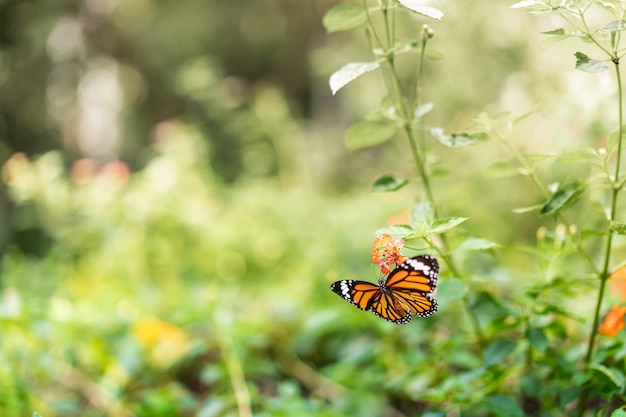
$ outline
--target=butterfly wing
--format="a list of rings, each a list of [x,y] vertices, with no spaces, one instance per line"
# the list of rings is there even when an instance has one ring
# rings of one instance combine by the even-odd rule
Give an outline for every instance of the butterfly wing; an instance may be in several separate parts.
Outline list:
[[[380,287],[371,283],[365,281],[351,280],[342,280],[336,282],[331,285],[331,290],[361,310],[369,310],[372,304],[378,301],[381,295],[381,291]]]
[[[411,321],[412,317],[411,310],[402,304],[393,294],[381,291],[380,299],[373,303],[371,309],[374,314],[379,317],[397,324],[405,324]]]
[[[408,323],[411,319],[411,313],[408,309],[403,307],[390,293],[384,293],[379,286],[365,281],[351,280],[344,280],[335,282],[330,286],[331,290],[339,295],[345,300],[362,310],[370,310],[377,316],[398,324],[403,324]]]
[[[419,256],[409,259],[392,271],[385,284],[386,289],[391,293],[395,300],[401,307],[411,311],[419,317],[427,317],[435,313],[438,309],[438,305],[432,294],[436,288],[439,266],[436,258],[429,256]]]

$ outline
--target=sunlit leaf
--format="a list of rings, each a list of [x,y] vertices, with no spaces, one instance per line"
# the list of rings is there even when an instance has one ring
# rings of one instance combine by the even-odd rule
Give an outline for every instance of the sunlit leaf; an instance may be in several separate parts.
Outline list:
[[[411,224],[415,230],[424,231],[430,230],[430,228],[434,221],[434,208],[431,202],[426,200],[423,200],[414,206],[411,212]]]
[[[604,33],[609,33],[615,31],[621,31],[626,30],[626,21],[622,20],[618,20],[609,23],[600,29],[599,28],[599,32]]]
[[[367,15],[365,9],[348,3],[339,3],[332,8],[323,16],[322,23],[328,33],[353,29],[363,24],[367,21]]]
[[[585,189],[581,184],[576,182],[567,184],[557,189],[551,197],[549,201],[545,204],[541,211],[542,216],[543,215],[555,214],[573,205],[582,195]]]
[[[521,115],[514,118],[511,123],[511,126],[514,127],[518,125],[528,118],[533,115],[537,112],[537,108],[533,108],[533,109]]]
[[[410,181],[391,175],[383,175],[376,180],[372,185],[372,192],[387,192],[396,191],[400,189],[406,185]]]
[[[429,6],[425,6],[421,0],[398,0],[398,2],[407,8],[417,13],[440,21],[444,14],[439,10],[435,8]]]
[[[453,133],[447,136],[444,132],[442,128],[433,128],[429,130],[431,134],[436,139],[442,144],[449,147],[461,147],[466,146],[478,140],[483,140],[487,139],[487,135],[484,133],[471,134],[467,133]]]
[[[433,103],[432,102],[428,102],[421,105],[415,109],[414,113],[414,117],[417,119],[422,117],[431,111],[434,107]]]
[[[529,160],[532,162],[538,162],[547,159],[553,158],[557,156],[558,156],[558,154],[553,152],[553,153],[533,154],[525,154],[524,156]]]
[[[519,174],[519,170],[516,166],[509,162],[497,162],[485,168],[484,173],[485,177],[492,178],[503,178],[513,176]]]
[[[388,234],[394,237],[400,237],[405,238],[414,234],[414,230],[411,226],[407,225],[394,225],[390,226],[376,230],[375,235]]]
[[[469,219],[465,217],[448,217],[450,218],[439,219],[435,220],[432,225],[430,232],[434,234],[440,234],[448,231],[459,225]]]
[[[383,121],[369,121],[360,121],[352,125],[347,131],[344,139],[345,145],[349,150],[353,150],[370,147],[384,142],[390,139],[396,133],[396,128],[391,122]]]
[[[512,9],[525,8],[543,8],[550,7],[544,1],[536,0],[524,0],[519,2],[518,2],[509,7]]]
[[[575,68],[585,72],[596,73],[604,71],[608,69],[609,65],[606,61],[602,61],[590,58],[586,55],[580,52],[575,52],[576,61]]]
[[[520,214],[529,212],[539,210],[543,208],[545,204],[541,203],[538,204],[526,207],[516,208],[512,210],[513,213]]]
[[[329,83],[333,95],[344,86],[355,79],[366,73],[376,69],[380,66],[378,62],[357,62],[353,63],[349,63],[345,65],[330,76]]]
[[[484,366],[488,367],[498,363],[508,355],[514,351],[517,345],[517,342],[510,340],[499,339],[494,341],[488,346],[484,352],[483,357]]]
[[[625,410],[621,408],[619,409],[614,410],[610,416],[611,417],[626,417],[626,410]]]
[[[596,2],[595,3],[606,10],[612,13],[615,13],[616,10],[615,5],[609,2],[601,0],[596,0]]]
[[[484,251],[496,248],[500,246],[499,244],[490,241],[485,239],[479,238],[469,238],[464,241],[456,248],[453,250],[458,251]]]
[[[541,34],[550,35],[554,35],[559,36],[566,35],[566,33],[564,29],[563,28],[559,28],[554,30],[543,32],[541,32]]]

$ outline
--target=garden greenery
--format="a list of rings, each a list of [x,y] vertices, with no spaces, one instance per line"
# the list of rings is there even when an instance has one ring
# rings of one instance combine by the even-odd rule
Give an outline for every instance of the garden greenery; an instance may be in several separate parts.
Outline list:
[[[332,38],[351,30],[357,37],[346,37],[351,53],[369,57],[339,64],[329,80],[334,104],[365,80],[383,87],[380,106],[345,129],[344,142],[353,159],[341,153],[341,164],[329,154],[300,152],[302,146],[328,140],[328,132],[314,136],[290,112],[285,93],[269,83],[246,89],[215,60],[203,56],[180,65],[173,77],[186,106],[211,122],[204,124],[173,118],[155,125],[141,168],[132,169],[121,160],[104,164],[88,157],[74,161],[56,150],[32,157],[16,152],[2,166],[2,181],[15,211],[13,240],[27,239],[31,246],[9,245],[0,263],[0,415],[4,417],[335,416],[626,416],[626,219],[623,192],[623,79],[620,71],[626,3],[616,0],[522,1],[505,8],[512,21],[528,12],[550,25],[538,47],[571,48],[571,67],[587,77],[608,76],[609,99],[590,87],[585,96],[597,116],[591,126],[583,115],[569,114],[567,127],[553,120],[560,136],[557,142],[541,118],[548,120],[576,108],[562,103],[526,103],[513,108],[472,109],[471,124],[449,112],[469,103],[462,94],[477,95],[470,76],[481,76],[502,88],[505,75],[474,48],[465,63],[436,44],[448,28],[447,17],[433,1],[433,7],[414,0],[346,0],[328,10],[321,21]],[[355,309],[328,290],[328,284],[341,279],[369,279],[372,241],[383,233],[404,239],[406,257],[424,253],[436,256],[441,264],[436,296],[440,309],[432,316],[398,326]],[[390,164],[376,174],[370,194],[347,186],[343,173]],[[468,84],[441,95],[437,83],[442,68],[473,68],[455,77]],[[521,70],[530,89],[535,82],[545,89],[540,73]],[[319,162],[325,154],[337,167],[321,181],[323,168],[334,164]],[[473,39],[453,39],[457,54]],[[241,20],[247,25],[258,23],[253,12]],[[361,51],[358,39],[363,39],[370,51]],[[240,155],[228,160],[235,145]],[[489,26],[491,39],[500,36]],[[245,33],[251,40],[257,27]],[[347,100],[352,108],[364,104]]]
[[[532,114],[513,117],[508,113],[476,116],[475,124],[462,133],[445,134],[445,129],[427,124],[427,117],[437,104],[421,102],[421,91],[428,86],[422,75],[433,33],[426,23],[416,39],[400,42],[396,35],[398,13],[416,13],[426,19],[442,19],[442,12],[414,1],[365,0],[362,5],[338,4],[325,15],[324,24],[329,32],[365,27],[374,61],[348,63],[329,77],[333,94],[357,77],[374,70],[381,71],[388,93],[379,109],[348,129],[344,140],[348,149],[359,149],[379,144],[403,135],[414,160],[415,178],[409,179],[387,174],[374,181],[373,192],[397,192],[412,182],[418,183],[417,201],[407,224],[395,224],[379,230],[415,243],[414,249],[436,254],[448,270],[439,292],[448,300],[461,299],[474,330],[469,333],[453,334],[483,358],[482,366],[469,366],[459,374],[459,365],[452,360],[438,364],[441,379],[418,397],[433,404],[428,415],[445,415],[453,409],[464,415],[608,415],[624,415],[626,351],[622,341],[612,340],[624,326],[625,308],[617,305],[607,314],[606,290],[608,279],[621,280],[616,248],[622,246],[626,227],[618,202],[626,180],[622,171],[623,125],[623,89],[619,63],[625,50],[621,45],[621,36],[626,27],[626,3],[621,1],[563,1],[558,4],[537,0],[525,0],[512,5],[512,9],[525,9],[536,15],[557,15],[565,25],[544,33],[553,40],[576,38],[595,46],[598,59],[576,51],[575,68],[592,74],[613,69],[615,130],[607,133],[604,143],[586,144],[581,139],[575,162],[589,166],[586,178],[564,169],[559,178],[540,174],[537,166],[548,160],[566,164],[569,157],[546,150],[545,154],[526,155],[511,137],[512,131]],[[500,144],[510,153],[510,160],[499,162],[489,169],[529,177],[544,199],[531,206],[511,209],[517,213],[532,213],[552,220],[553,230],[542,227],[538,230],[536,247],[523,248],[546,261],[541,276],[520,295],[498,295],[474,281],[470,261],[456,254],[465,251],[497,252],[499,245],[479,237],[469,237],[453,247],[448,236],[458,232],[468,217],[444,217],[445,202],[439,200],[432,180],[436,158],[430,156],[442,148],[433,147],[433,139],[449,149]],[[581,316],[578,302],[566,302],[576,297],[577,289],[596,296],[591,318]],[[397,69],[399,59],[413,60],[414,74],[402,78]],[[499,310],[488,327],[481,324],[482,309],[490,304]],[[450,389],[457,377],[467,384],[465,390]],[[616,284],[616,291],[626,298],[623,288]],[[526,279],[510,274],[511,279]],[[573,270],[567,263],[577,264]]]

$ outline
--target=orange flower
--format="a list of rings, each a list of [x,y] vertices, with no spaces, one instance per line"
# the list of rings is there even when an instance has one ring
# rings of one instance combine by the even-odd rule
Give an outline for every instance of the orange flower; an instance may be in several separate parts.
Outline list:
[[[625,328],[624,316],[626,315],[626,306],[614,305],[606,316],[603,322],[598,329],[600,333],[610,337],[615,337],[618,332]]]
[[[612,272],[612,273],[608,281],[611,287],[611,291],[612,293],[620,296],[623,300],[626,300],[626,265],[625,265]]]
[[[376,237],[375,240],[375,247],[371,250],[372,256],[372,263],[377,264],[381,269],[381,271],[385,276],[391,272],[391,266],[399,264],[406,261],[407,257],[402,255],[400,251],[404,244],[404,240],[400,238],[393,240],[389,234],[384,234]]]

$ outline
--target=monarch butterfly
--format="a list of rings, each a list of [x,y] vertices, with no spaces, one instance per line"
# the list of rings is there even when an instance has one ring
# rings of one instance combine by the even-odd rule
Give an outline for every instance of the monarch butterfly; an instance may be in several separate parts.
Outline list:
[[[437,302],[432,296],[436,286],[439,267],[437,259],[431,256],[418,256],[408,259],[396,267],[385,280],[383,276],[376,285],[369,282],[356,280],[343,280],[333,283],[330,288],[334,292],[361,310],[370,310],[377,316],[397,324],[407,324],[412,318],[412,314],[421,317],[427,317],[435,313],[438,308]]]

